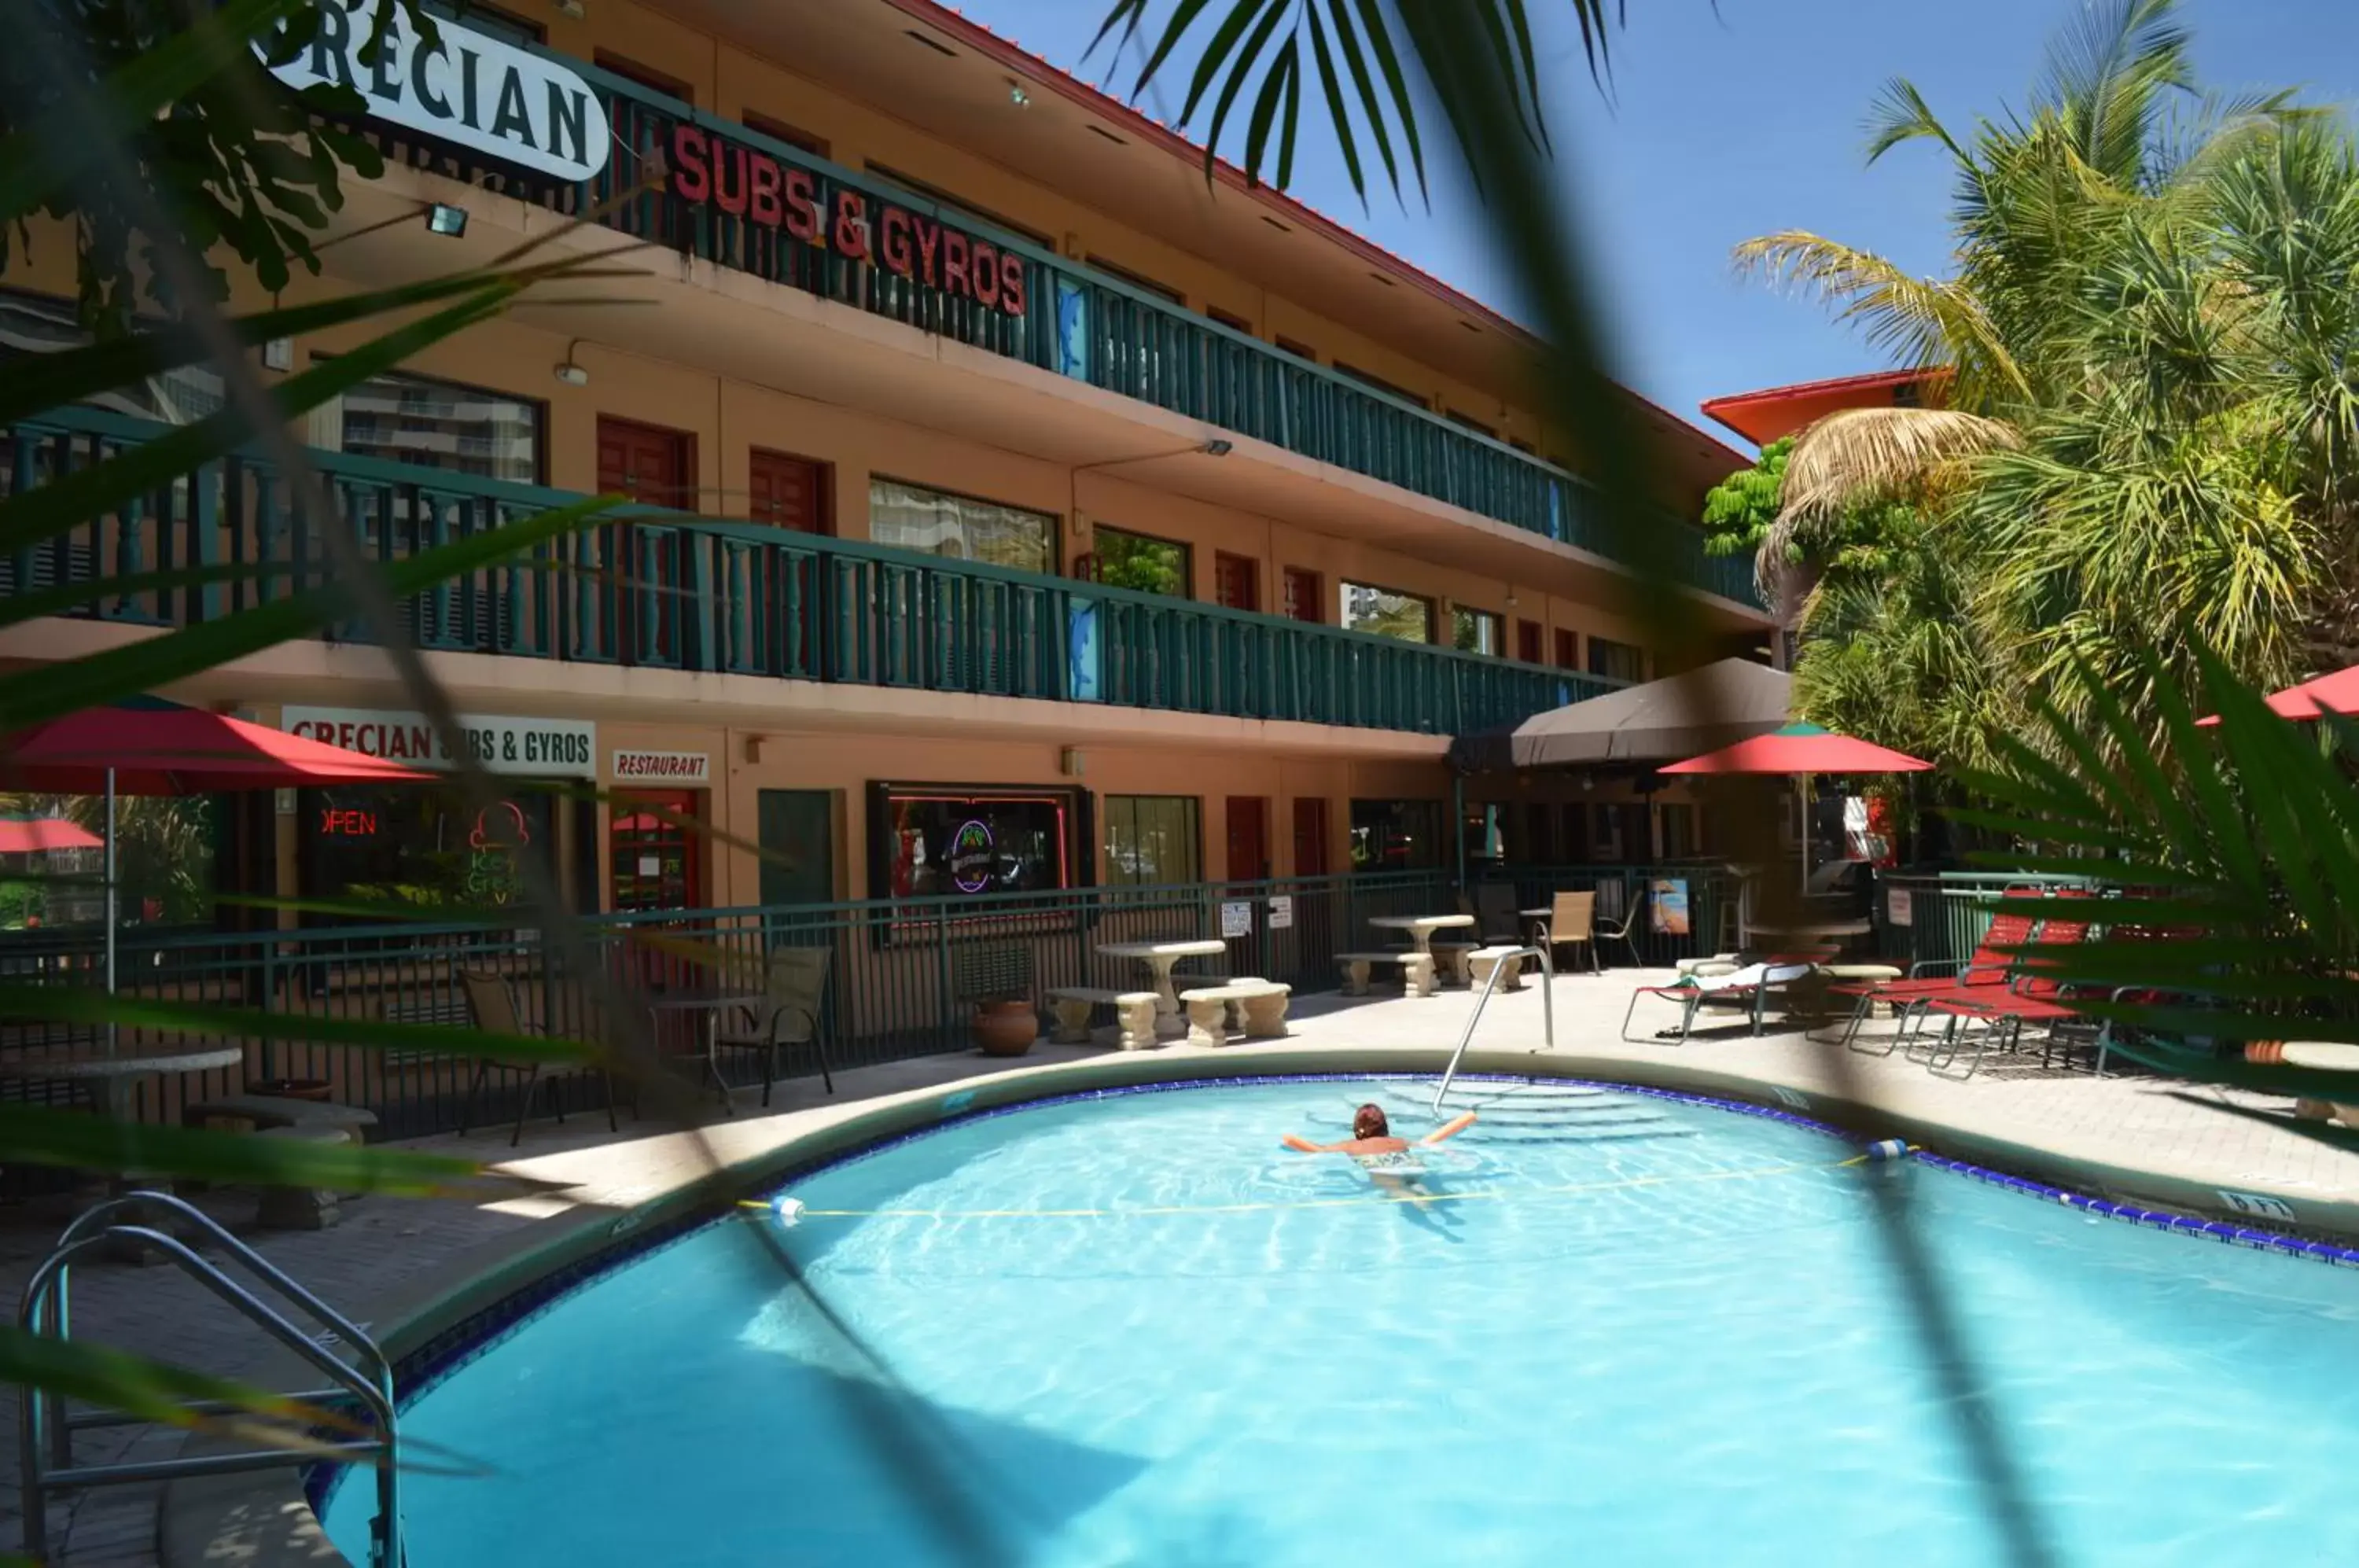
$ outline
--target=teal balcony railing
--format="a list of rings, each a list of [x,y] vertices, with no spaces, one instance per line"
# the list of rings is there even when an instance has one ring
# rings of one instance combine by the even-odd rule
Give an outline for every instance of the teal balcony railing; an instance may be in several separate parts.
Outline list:
[[[407,631],[424,648],[929,691],[1115,705],[1170,712],[1451,735],[1511,722],[1612,688],[1597,678],[1173,598],[746,523],[702,520],[636,506],[408,599]],[[251,449],[181,474],[135,504],[0,561],[0,597],[61,583],[92,585],[80,615],[137,625],[191,625],[316,586],[327,578],[313,517],[268,460]],[[317,450],[310,456],[337,507],[378,561],[392,562],[580,499],[565,492]],[[152,438],[165,427],[99,409],[57,409],[7,430],[9,493],[18,493]],[[136,573],[215,564],[253,568],[235,581],[135,592],[119,585]],[[346,626],[332,635],[361,641],[364,628]]]
[[[615,142],[607,168],[586,185],[565,185],[486,160],[483,153],[382,127],[371,128],[420,162],[574,212],[614,202],[659,168],[675,171],[671,188],[630,198],[604,215],[608,225],[721,266],[758,276],[1099,387],[1611,559],[1619,555],[1595,489],[1561,468],[1437,416],[1428,409],[1238,332],[1118,278],[1073,263],[968,213],[850,170],[570,57],[564,60],[604,95]],[[1019,314],[981,303],[973,295],[850,256],[827,236],[847,193],[873,218],[886,204],[987,243],[1004,267],[1020,267],[1025,308]],[[808,179],[807,207],[821,235],[810,241],[751,215],[745,168],[715,155],[701,165],[711,200],[691,201],[681,197],[672,136],[685,125]],[[1751,607],[1760,604],[1747,560],[1705,555],[1701,529],[1667,514],[1660,518],[1682,583]],[[872,221],[867,243],[882,239]]]

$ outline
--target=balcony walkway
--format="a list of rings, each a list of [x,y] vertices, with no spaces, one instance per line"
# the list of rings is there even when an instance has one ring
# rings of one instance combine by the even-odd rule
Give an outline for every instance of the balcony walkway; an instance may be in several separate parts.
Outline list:
[[[988,1075],[999,1063],[959,1053],[843,1072],[832,1100],[811,1081],[782,1085],[775,1111],[761,1115],[747,1095],[736,1118],[695,1130],[660,1130],[642,1122],[608,1136],[600,1117],[533,1125],[513,1169],[538,1178],[577,1183],[569,1198],[487,1202],[371,1200],[352,1206],[342,1226],[321,1233],[261,1233],[260,1250],[366,1324],[574,1225],[603,1225],[723,1161],[748,1159],[892,1097]],[[2226,1112],[2208,1092],[2148,1078],[1987,1073],[1961,1084],[1897,1059],[1854,1058],[1856,1087],[1894,1123],[1928,1130],[1940,1149],[2071,1183],[2071,1172],[2110,1172],[2122,1189],[2163,1203],[2175,1189],[2224,1187],[2286,1197],[2311,1222],[2359,1236],[2359,1157]],[[1837,1090],[1830,1051],[1792,1033],[1704,1040],[1683,1047],[1623,1044],[1615,1036],[1631,985],[1665,978],[1662,971],[1625,970],[1558,981],[1559,1063],[1603,1077],[1661,1083],[1669,1073],[1764,1099],[1781,1085],[1816,1100]],[[1331,1058],[1338,1070],[1395,1059],[1401,1070],[1431,1070],[1462,1027],[1470,997],[1448,991],[1434,999],[1303,997],[1290,1040],[1213,1051],[1174,1045],[1137,1056],[1042,1044],[1020,1066],[1066,1073],[1087,1062],[1200,1064],[1207,1073],[1251,1057]],[[76,1316],[120,1346],[232,1375],[255,1374],[265,1360],[261,1342],[186,1279],[162,1270],[108,1266],[77,1270]],[[156,1494],[145,1488],[92,1493],[73,1517],[62,1562],[82,1568],[155,1563]],[[1529,991],[1494,999],[1471,1071],[1516,1071],[1541,1043],[1539,998]],[[0,1230],[0,1287],[14,1294],[57,1225],[17,1215]],[[14,1544],[18,1513],[13,1391],[0,1399],[0,1549]],[[424,1139],[408,1147],[506,1160],[505,1132]],[[250,1217],[252,1198],[223,1195],[220,1213],[233,1222]],[[168,1454],[177,1439],[140,1439],[135,1458]],[[2234,1104],[2283,1111],[2285,1103],[2237,1094]]]

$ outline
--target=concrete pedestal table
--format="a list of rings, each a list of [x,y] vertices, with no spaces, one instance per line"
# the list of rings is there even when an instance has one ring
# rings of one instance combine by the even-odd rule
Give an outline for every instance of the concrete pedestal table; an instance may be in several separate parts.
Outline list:
[[[0,1080],[75,1083],[83,1086],[97,1115],[125,1120],[133,1107],[137,1083],[168,1073],[188,1073],[219,1070],[242,1063],[245,1054],[242,1046],[225,1045],[173,1051],[106,1053],[91,1048],[56,1054],[0,1059]]]
[[[1137,959],[1149,966],[1157,996],[1156,1035],[1161,1039],[1179,1038],[1187,1032],[1172,978],[1173,967],[1184,957],[1224,955],[1228,951],[1226,942],[1213,938],[1161,942],[1132,942],[1100,944],[1095,951],[1105,956]]]
[[[1416,952],[1433,958],[1432,940],[1436,932],[1446,930],[1471,929],[1477,923],[1473,916],[1460,913],[1440,915],[1370,917],[1368,923],[1373,927],[1407,932]],[[1451,961],[1449,968],[1453,984],[1463,985],[1469,983],[1464,959],[1465,949],[1450,950]]]

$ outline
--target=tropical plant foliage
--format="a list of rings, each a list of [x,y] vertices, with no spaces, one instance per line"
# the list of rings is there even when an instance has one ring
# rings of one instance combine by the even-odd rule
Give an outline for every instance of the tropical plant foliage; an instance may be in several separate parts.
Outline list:
[[[1723,555],[1758,551],[1780,511],[1785,474],[1793,444],[1792,437],[1784,437],[1763,446],[1753,466],[1734,472],[1707,493],[1702,516],[1708,554]]]
[[[2072,722],[2095,721],[2077,666],[2133,700],[2158,673],[2184,688],[2199,680],[2199,648],[2249,684],[2275,686],[2359,653],[2352,615],[2353,350],[2359,347],[2359,167],[2349,125],[2272,94],[2229,100],[2196,92],[2176,0],[2117,0],[2090,7],[2059,40],[2029,109],[1953,134],[1908,82],[1894,82],[1878,104],[1870,157],[1926,141],[1944,154],[1954,185],[1955,275],[1914,279],[1880,257],[1808,233],[1774,234],[1738,248],[1741,263],[1817,291],[1874,343],[1926,370],[1948,406],[1850,410],[1802,432],[1788,461],[1780,528],[1803,534],[1867,500],[1903,498],[1923,510],[1922,561],[1896,555],[1887,584],[1852,584],[1805,607],[1804,692],[1823,723],[1877,709],[1857,678],[1888,670],[1894,717],[1865,733],[1944,760],[1978,761],[2043,700]],[[1929,637],[1908,625],[1936,604],[1964,617],[1955,633]]]

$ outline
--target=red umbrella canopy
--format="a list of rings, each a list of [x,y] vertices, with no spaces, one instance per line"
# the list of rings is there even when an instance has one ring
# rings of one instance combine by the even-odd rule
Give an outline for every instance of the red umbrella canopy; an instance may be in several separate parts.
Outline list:
[[[88,849],[101,846],[104,841],[71,822],[60,818],[0,820],[0,854],[23,854],[46,851]]]
[[[2267,705],[2280,716],[2295,720],[2313,720],[2328,713],[2345,715],[2359,714],[2359,664],[2297,684],[2269,696]],[[2210,715],[2198,720],[2199,725],[2217,725],[2218,715]]]
[[[1673,764],[1660,769],[1664,774],[1769,775],[1895,773],[1928,770],[1934,765],[1894,750],[1835,734],[1814,724],[1798,723],[1707,754]]]
[[[103,792],[111,768],[118,795],[163,796],[335,783],[419,781],[435,777],[395,763],[227,716],[168,703],[98,707],[60,717],[0,739],[0,789],[89,796]]]

